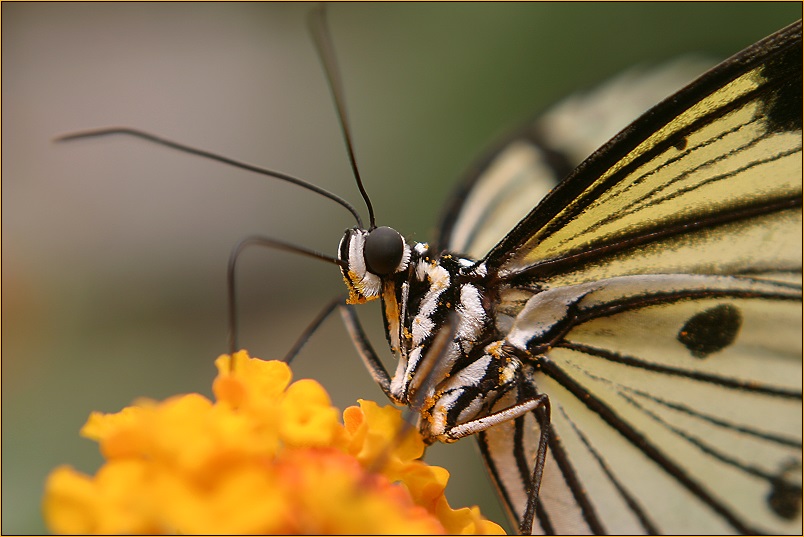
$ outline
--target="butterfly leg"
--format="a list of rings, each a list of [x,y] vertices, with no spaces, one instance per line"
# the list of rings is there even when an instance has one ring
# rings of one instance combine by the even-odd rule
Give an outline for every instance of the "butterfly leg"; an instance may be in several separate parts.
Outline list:
[[[538,394],[513,405],[494,412],[486,416],[457,425],[448,429],[445,436],[454,440],[480,432],[496,425],[514,420],[532,412],[539,425],[539,442],[528,486],[528,499],[524,514],[520,520],[518,530],[521,535],[527,535],[531,534],[538,498],[539,490],[547,452],[550,426],[550,403],[547,394]]]
[[[345,302],[345,296],[341,295],[331,300],[319,313],[315,318],[302,333],[292,347],[286,354],[282,361],[288,364],[295,358],[309,339],[318,329],[325,319],[332,314],[339,304]]]
[[[545,424],[549,425],[550,406],[548,395],[542,394],[525,400],[514,405],[492,413],[486,416],[465,422],[447,429],[445,435],[449,441],[454,441],[477,433],[495,425],[513,420],[522,416],[529,412],[539,410],[537,415],[546,414]],[[542,421],[540,418],[540,426]]]
[[[340,311],[348,332],[363,361],[373,378],[389,398],[393,400],[390,394],[390,376],[381,362],[364,332],[358,318],[354,312],[353,307],[345,304],[345,297],[342,295],[330,300],[303,332],[286,355],[283,361],[289,363],[293,360],[312,335],[320,326],[336,309]]]
[[[391,392],[391,378],[387,370],[378,357],[366,335],[354,311],[353,306],[344,304],[342,300],[337,306],[354,345],[364,364],[374,380],[391,401],[396,401]]]

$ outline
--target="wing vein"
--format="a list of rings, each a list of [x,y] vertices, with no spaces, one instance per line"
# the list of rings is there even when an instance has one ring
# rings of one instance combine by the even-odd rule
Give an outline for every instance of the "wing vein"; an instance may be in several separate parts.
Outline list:
[[[744,523],[737,514],[713,496],[665,454],[603,402],[598,398],[591,394],[555,363],[547,359],[541,362],[541,371],[557,382],[588,408],[595,413],[609,425],[677,481],[680,485],[684,487],[716,513],[737,531],[743,533],[758,533],[755,529],[751,528]]]

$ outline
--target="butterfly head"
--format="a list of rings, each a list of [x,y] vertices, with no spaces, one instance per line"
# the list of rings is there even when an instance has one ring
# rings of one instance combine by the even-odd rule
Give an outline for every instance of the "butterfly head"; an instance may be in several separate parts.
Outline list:
[[[339,245],[338,259],[343,262],[341,269],[345,281],[350,293],[347,303],[356,304],[373,300],[379,297],[382,289],[382,279],[405,270],[410,262],[411,251],[401,235],[395,230],[389,227],[381,226],[369,231],[355,228],[347,230]]]

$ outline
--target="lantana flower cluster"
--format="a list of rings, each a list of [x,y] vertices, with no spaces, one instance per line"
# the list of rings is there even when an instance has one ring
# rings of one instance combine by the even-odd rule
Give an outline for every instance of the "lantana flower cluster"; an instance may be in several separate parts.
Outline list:
[[[54,533],[137,534],[371,534],[503,533],[498,525],[483,518],[476,507],[451,509],[444,495],[448,471],[419,461],[425,446],[415,430],[403,436],[398,433],[404,426],[399,410],[364,401],[343,411],[343,422],[322,385],[312,380],[291,381],[291,371],[284,362],[255,360],[244,351],[217,359],[218,375],[213,384],[214,402],[198,394],[179,395],[160,402],[143,399],[115,414],[92,413],[80,434],[98,442],[106,463],[91,477],[66,466],[55,469],[47,480],[44,504],[45,519]]]

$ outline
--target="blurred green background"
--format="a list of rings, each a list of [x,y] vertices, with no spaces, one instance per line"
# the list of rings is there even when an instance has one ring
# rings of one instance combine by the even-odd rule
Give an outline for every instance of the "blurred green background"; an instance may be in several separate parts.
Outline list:
[[[350,173],[331,100],[304,21],[310,4],[202,3],[2,3],[2,471],[2,533],[45,532],[39,509],[45,476],[60,463],[94,473],[101,461],[95,445],[77,434],[91,410],[114,412],[141,396],[161,398],[191,390],[209,395],[215,357],[226,350],[225,269],[230,248],[242,237],[258,232],[333,254],[343,230],[354,222],[335,204],[292,186],[134,140],[119,138],[56,145],[50,139],[64,132],[111,125],[134,126],[235,158],[293,174],[342,195],[361,207]],[[557,99],[638,63],[648,65],[689,53],[724,58],[801,16],[801,3],[737,3],[339,4],[330,6],[329,18],[345,89],[358,159],[380,223],[398,228],[412,241],[431,238],[440,206],[463,171],[489,142]],[[325,302],[344,290],[336,268],[278,251],[253,251],[244,256],[240,278],[241,343],[262,358],[280,358]],[[294,365],[296,376],[321,380],[342,408],[359,398],[384,399],[363,369],[337,317],[319,331]],[[453,506],[479,504],[490,518],[503,519],[471,439],[429,451],[428,459],[451,470],[449,497]],[[386,351],[376,303],[361,312],[379,350]]]

